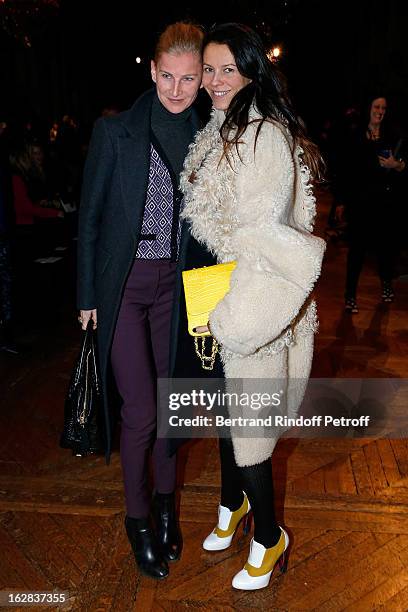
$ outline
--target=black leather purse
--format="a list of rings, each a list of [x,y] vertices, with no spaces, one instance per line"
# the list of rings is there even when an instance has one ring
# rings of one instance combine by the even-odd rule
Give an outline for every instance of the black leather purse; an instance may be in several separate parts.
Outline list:
[[[64,420],[64,426],[59,445],[63,448],[70,448],[75,456],[82,456],[103,452],[103,445],[100,422],[103,407],[100,380],[97,363],[95,334],[93,328],[93,321],[90,320],[85,331],[79,355],[74,367],[65,401]]]

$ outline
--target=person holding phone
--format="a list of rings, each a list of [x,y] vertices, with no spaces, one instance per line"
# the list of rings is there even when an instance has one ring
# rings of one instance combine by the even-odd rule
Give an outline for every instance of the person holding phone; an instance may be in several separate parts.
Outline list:
[[[399,208],[401,199],[400,191],[402,174],[405,169],[405,162],[400,156],[400,141],[390,128],[386,120],[387,112],[387,99],[383,94],[370,96],[368,106],[368,111],[359,124],[353,127],[346,136],[341,147],[338,180],[340,196],[344,203],[344,211],[348,225],[348,248],[345,296],[345,311],[356,315],[359,311],[357,301],[357,287],[367,251],[372,250],[376,253],[378,262],[378,271],[382,287],[381,301],[388,303],[394,300],[393,280],[396,245],[398,233]]]

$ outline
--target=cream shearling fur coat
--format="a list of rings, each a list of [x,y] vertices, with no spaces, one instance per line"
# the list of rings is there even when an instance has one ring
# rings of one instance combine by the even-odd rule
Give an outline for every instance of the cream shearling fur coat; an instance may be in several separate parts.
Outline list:
[[[302,161],[300,147],[294,147],[288,129],[276,122],[265,122],[262,126],[254,153],[254,141],[260,115],[252,107],[249,118],[256,121],[249,125],[239,146],[239,156],[234,149],[230,156],[231,166],[224,155],[219,130],[225,114],[214,109],[208,125],[198,133],[186,159],[181,179],[184,201],[183,217],[189,221],[192,235],[216,255],[218,262],[238,261],[231,278],[230,291],[210,315],[211,331],[222,347],[221,353],[227,385],[230,379],[243,379],[241,392],[280,392],[282,400],[277,413],[292,417],[296,415],[303,397],[310,371],[313,353],[313,338],[318,325],[315,302],[309,296],[319,276],[326,242],[312,234],[315,209],[309,170]],[[276,443],[284,428],[274,427],[252,437],[249,430],[233,431],[232,436],[237,464],[242,466],[260,463],[270,457]],[[230,416],[256,416],[252,409],[230,409]]]

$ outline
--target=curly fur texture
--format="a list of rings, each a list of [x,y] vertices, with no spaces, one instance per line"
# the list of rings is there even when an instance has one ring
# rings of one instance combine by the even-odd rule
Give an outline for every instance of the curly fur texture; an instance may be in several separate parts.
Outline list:
[[[324,240],[311,234],[316,210],[309,170],[302,160],[302,149],[294,146],[289,133],[284,126],[272,121],[265,122],[260,131],[255,152],[254,143],[259,116],[253,108],[250,115],[252,120],[237,151],[231,153],[228,161],[224,155],[219,129],[223,119],[223,112],[214,110],[210,122],[197,136],[189,151],[181,178],[181,187],[184,193],[183,217],[190,222],[192,235],[215,254],[219,262],[237,260],[237,266],[232,274],[230,291],[210,315],[211,330],[222,346],[221,353],[226,378],[253,379],[286,380],[285,410],[292,415],[296,413],[303,397],[302,391],[288,392],[289,381],[295,377],[306,382],[309,376],[313,352],[313,336],[318,326],[315,302],[309,297],[320,272],[325,246]],[[271,455],[278,436],[269,432],[265,439],[233,438],[238,465],[249,465],[260,462]]]

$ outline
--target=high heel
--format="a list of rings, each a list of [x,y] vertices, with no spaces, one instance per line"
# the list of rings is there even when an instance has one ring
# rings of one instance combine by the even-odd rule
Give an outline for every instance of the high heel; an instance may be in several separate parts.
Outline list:
[[[235,575],[232,582],[232,586],[237,589],[244,590],[255,590],[267,587],[275,566],[277,563],[281,573],[285,573],[287,569],[287,564],[288,560],[286,552],[289,544],[289,537],[286,531],[281,527],[281,535],[279,540],[276,545],[270,548],[266,548],[252,538],[248,560],[243,569]]]
[[[288,561],[288,554],[287,556],[286,551],[285,549],[281,556],[278,560],[278,566],[279,568],[281,573],[286,573],[287,569]]]
[[[134,518],[126,516],[125,521],[126,532],[134,554],[135,559],[141,573],[150,577],[157,579],[161,579],[166,578],[169,572],[167,563],[163,556],[155,534],[151,526],[150,518]]]
[[[249,506],[249,509],[246,515],[244,516],[243,521],[243,534],[246,535],[250,532],[251,528],[253,515],[252,511]]]
[[[218,551],[223,550],[229,547],[232,541],[235,532],[240,521],[244,518],[243,528],[245,534],[249,533],[251,526],[251,520],[252,516],[251,507],[248,499],[244,491],[244,499],[242,504],[239,509],[233,512],[226,507],[221,505],[218,508],[218,523],[214,530],[207,536],[202,545],[205,550],[212,551]]]
[[[152,507],[153,515],[156,527],[157,537],[164,556],[167,561],[176,561],[181,557],[182,544],[182,540],[180,528],[177,517],[174,493],[166,494],[156,493],[153,499]]]

